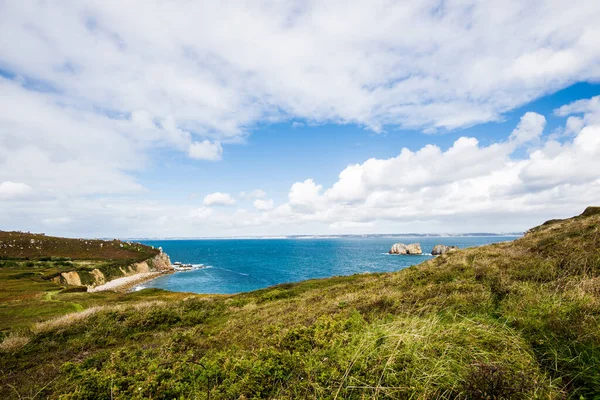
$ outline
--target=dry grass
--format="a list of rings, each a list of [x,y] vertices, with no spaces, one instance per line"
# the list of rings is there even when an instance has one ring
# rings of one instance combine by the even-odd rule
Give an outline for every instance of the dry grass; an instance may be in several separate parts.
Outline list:
[[[122,304],[106,306],[97,306],[91,307],[79,312],[71,313],[55,318],[35,324],[34,325],[31,330],[36,334],[53,331],[66,328],[86,319],[91,316],[99,312],[106,311],[114,311],[121,312],[129,310],[133,310],[140,311],[152,308],[166,307],[168,303],[164,301],[143,301],[130,304]]]
[[[79,312],[67,314],[62,316],[38,323],[32,327],[32,331],[37,334],[52,331],[72,325],[77,322],[83,320],[96,313],[107,308],[104,306],[95,306],[97,307],[92,307]]]
[[[10,353],[18,350],[24,346],[30,341],[30,337],[24,335],[19,333],[13,333],[5,338],[0,344],[0,353]]]

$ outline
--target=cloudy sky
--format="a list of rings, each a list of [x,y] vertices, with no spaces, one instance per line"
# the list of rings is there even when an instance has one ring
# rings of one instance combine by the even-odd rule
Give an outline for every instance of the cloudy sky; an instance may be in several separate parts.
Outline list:
[[[126,237],[221,236],[357,233],[520,231],[551,218],[572,216],[600,199],[600,1],[468,1],[205,1],[113,0],[18,1],[0,0],[0,229],[33,231],[66,236]]]

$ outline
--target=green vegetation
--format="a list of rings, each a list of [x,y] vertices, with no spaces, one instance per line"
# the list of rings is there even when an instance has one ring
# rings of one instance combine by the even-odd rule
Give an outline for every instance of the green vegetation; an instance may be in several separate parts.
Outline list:
[[[133,301],[137,297],[121,293],[104,292],[92,293],[85,293],[87,286],[73,286],[55,282],[52,278],[61,270],[53,266],[37,266],[28,270],[24,263],[17,261],[13,267],[0,267],[0,340],[14,331],[22,331],[39,322],[68,313],[80,311],[86,308],[99,305]],[[181,298],[181,294],[173,293],[162,293],[160,298]]]
[[[104,299],[94,302],[94,296],[83,296],[75,301],[65,300],[65,293],[81,291],[88,288],[67,285],[60,276],[62,272],[75,272],[83,285],[92,284],[96,276],[91,272],[97,268],[107,281],[123,276],[123,271],[127,271],[132,264],[158,255],[159,250],[136,243],[82,239],[68,239],[28,233],[0,231],[0,340],[9,330],[22,329],[47,318],[81,310],[86,306],[102,303]]]
[[[25,259],[43,261],[67,262],[71,260],[111,260],[142,261],[157,255],[159,250],[136,243],[123,242],[118,240],[109,241],[90,239],[73,239],[53,237],[42,234],[36,234],[20,232],[10,232],[0,231],[0,257],[5,260],[16,259],[21,260]]]
[[[588,208],[580,217],[544,224],[514,242],[452,252],[401,272],[340,277],[289,284],[233,296],[203,296],[148,290],[127,294],[56,293],[22,269],[0,278],[0,282],[27,281],[44,301],[78,305],[83,310],[32,324],[15,324],[0,345],[0,398],[123,399],[151,399],[350,398],[600,398],[600,213]],[[26,320],[27,309],[20,310]]]

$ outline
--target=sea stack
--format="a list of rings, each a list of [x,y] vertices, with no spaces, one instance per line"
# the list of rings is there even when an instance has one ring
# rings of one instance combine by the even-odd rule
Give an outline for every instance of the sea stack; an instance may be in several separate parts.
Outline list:
[[[408,245],[401,243],[395,243],[392,247],[388,253],[390,254],[411,255],[416,255],[423,254],[419,243],[408,244]]]
[[[441,255],[451,251],[459,250],[457,246],[450,246],[439,244],[435,245],[432,251],[432,255]]]

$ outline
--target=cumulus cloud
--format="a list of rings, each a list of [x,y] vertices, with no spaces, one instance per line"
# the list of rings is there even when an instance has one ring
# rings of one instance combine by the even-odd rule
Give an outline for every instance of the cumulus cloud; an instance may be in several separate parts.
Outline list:
[[[206,195],[204,198],[203,204],[207,207],[214,206],[228,206],[233,205],[237,202],[232,198],[230,194],[220,192],[216,192]]]
[[[523,168],[519,176],[526,187],[531,191],[537,191],[564,185],[574,185],[590,183],[600,179],[600,125],[584,127],[576,136],[573,141],[561,145],[559,142],[551,141],[547,142],[544,147],[532,153],[528,162]]]
[[[303,182],[297,182],[293,184],[288,195],[289,199],[289,203],[292,207],[309,212],[314,210],[320,202],[320,193],[323,189],[322,185],[317,185],[312,179],[308,179]]]
[[[514,141],[516,145],[520,145],[538,139],[541,135],[546,124],[546,120],[544,116],[533,112],[528,112],[523,115],[516,129],[510,134],[510,140]]]
[[[274,205],[274,203],[272,199],[264,200],[260,199],[256,199],[253,203],[254,206],[257,210],[262,211],[267,211],[272,209]]]
[[[505,163],[513,148],[507,143],[494,144],[487,147],[480,147],[477,139],[473,138],[461,137],[444,153],[438,146],[428,145],[419,150],[414,152],[406,148],[402,149],[398,156],[387,159],[370,159],[363,163],[350,166],[341,172],[338,181],[329,189],[325,193],[325,198],[334,202],[350,203],[364,201],[372,192],[380,190],[394,190],[399,189],[407,193],[411,193],[422,188],[433,186],[439,186],[459,180],[464,180],[485,173],[490,173]]]
[[[221,159],[223,150],[221,143],[217,141],[213,143],[207,140],[203,140],[205,141],[191,143],[189,147],[189,153],[188,153],[191,158],[202,160],[216,161]]]
[[[24,183],[16,182],[5,181],[5,182],[0,183],[0,199],[4,200],[11,199],[16,199],[24,197],[32,193],[33,192],[32,188],[28,185]]]

